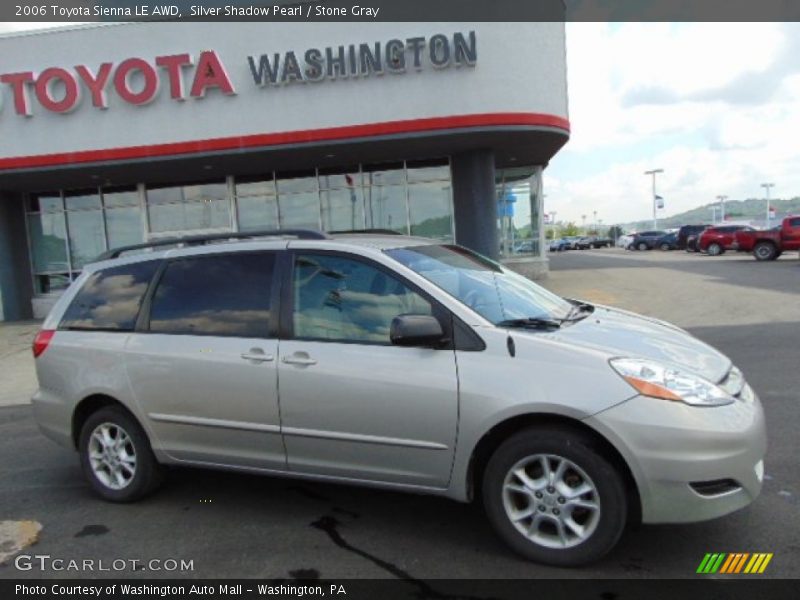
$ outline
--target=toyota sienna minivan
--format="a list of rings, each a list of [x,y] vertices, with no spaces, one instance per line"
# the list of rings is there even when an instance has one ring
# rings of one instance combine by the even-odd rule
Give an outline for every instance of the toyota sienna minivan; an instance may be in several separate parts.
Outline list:
[[[136,501],[160,485],[166,465],[191,465],[436,494],[466,503],[479,498],[497,534],[519,554],[539,562],[567,566],[596,560],[615,546],[628,522],[683,523],[716,518],[749,505],[761,491],[766,440],[762,405],[740,371],[726,356],[671,324],[605,306],[559,297],[498,264],[462,247],[398,235],[287,231],[184,238],[113,250],[88,266],[55,305],[33,344],[39,387],[32,400],[36,419],[44,434],[77,452],[88,483],[101,498],[116,502]]]

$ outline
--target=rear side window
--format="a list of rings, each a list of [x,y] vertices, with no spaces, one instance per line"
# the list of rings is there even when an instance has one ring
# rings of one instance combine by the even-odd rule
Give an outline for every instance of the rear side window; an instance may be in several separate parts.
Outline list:
[[[800,218],[794,218],[789,221],[789,226],[792,227],[800,227]]]
[[[159,265],[159,261],[148,261],[129,264],[102,270],[91,275],[76,296],[65,313],[60,325],[61,329],[128,331],[133,331],[143,297]]]
[[[177,260],[168,264],[159,282],[151,304],[150,317],[150,331],[158,333],[269,338],[270,300],[275,259],[275,254],[271,252],[254,253],[235,253],[212,256],[200,256]]]

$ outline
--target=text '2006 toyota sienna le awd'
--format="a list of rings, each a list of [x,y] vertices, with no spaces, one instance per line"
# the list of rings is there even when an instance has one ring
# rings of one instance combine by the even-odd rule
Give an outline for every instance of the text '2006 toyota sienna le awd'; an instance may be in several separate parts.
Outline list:
[[[92,489],[108,501],[132,501],[156,489],[166,465],[206,466],[443,495],[462,502],[480,498],[497,533],[520,555],[553,565],[576,565],[598,559],[615,546],[627,522],[678,523],[712,519],[749,505],[761,491],[766,440],[762,406],[740,371],[727,357],[673,325],[619,310],[558,297],[530,281],[462,247],[396,235],[340,234],[299,231],[207,237],[110,252],[88,266],[56,304],[33,345],[40,388],[32,399],[36,418],[45,434],[77,452]]]

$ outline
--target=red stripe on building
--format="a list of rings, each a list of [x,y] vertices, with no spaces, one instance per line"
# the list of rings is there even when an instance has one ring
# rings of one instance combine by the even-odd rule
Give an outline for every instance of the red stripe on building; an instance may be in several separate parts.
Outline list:
[[[336,141],[368,137],[480,127],[536,126],[557,128],[569,134],[570,126],[568,119],[554,115],[535,113],[488,113],[395,121],[358,125],[275,133],[267,133],[160,144],[4,158],[0,159],[0,170],[56,166],[66,164],[129,160],[154,157],[187,155],[210,152],[293,144]]]

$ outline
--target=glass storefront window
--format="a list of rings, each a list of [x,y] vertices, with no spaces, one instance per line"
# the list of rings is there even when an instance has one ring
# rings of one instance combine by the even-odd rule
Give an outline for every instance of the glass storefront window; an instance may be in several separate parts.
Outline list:
[[[358,166],[347,169],[328,169],[319,171],[319,183],[320,189],[334,189],[359,187],[362,183],[362,177]]]
[[[130,206],[139,206],[139,191],[135,188],[113,188],[106,190],[102,190],[103,202],[106,208]]]
[[[237,223],[239,231],[304,228],[337,231],[368,229],[385,229],[448,241],[453,240],[453,211],[450,167],[446,160],[435,160],[362,165],[277,174],[269,172],[235,180],[232,188],[228,180],[189,184],[151,187],[143,195],[137,186],[44,192],[27,196],[26,202],[33,275],[37,294],[65,288],[86,263],[107,249],[141,243],[150,237],[206,230],[229,230]],[[236,196],[230,199],[231,188]]]
[[[141,211],[138,206],[134,207],[120,208],[111,209],[106,211],[106,224],[108,243],[108,248],[115,248],[123,246],[138,244],[143,242],[143,229]]]
[[[408,179],[409,183],[414,182],[420,182],[444,180],[450,180],[451,177],[449,165],[427,165],[423,163],[416,163],[420,166],[415,166],[415,163],[409,163],[408,168]]]
[[[98,189],[93,190],[64,192],[66,210],[76,210],[97,209],[101,209],[101,199]]]
[[[364,184],[367,186],[405,184],[406,180],[406,174],[403,163],[392,163],[388,164],[364,166]]]
[[[94,259],[105,250],[105,235],[103,227],[103,213],[99,209],[89,211],[73,211],[67,213],[67,221],[69,236],[69,245],[71,254],[72,270],[79,270],[88,262]]]
[[[151,233],[177,232],[191,230],[230,228],[231,222],[227,183],[221,182],[157,188],[148,188],[147,193],[148,213]]]
[[[276,193],[275,183],[273,179],[269,178],[270,179],[246,180],[241,181],[237,179],[235,188],[237,197],[257,195],[255,196],[275,195]]]
[[[351,187],[343,189],[323,190],[321,194],[323,229],[327,231],[336,231],[359,230],[365,228],[364,194],[362,188]]]
[[[244,231],[270,230],[279,228],[278,217],[277,198],[274,196],[246,196],[237,198],[239,230]]]
[[[63,209],[62,200],[60,194],[56,193],[46,193],[44,194],[32,194],[29,196],[28,209],[31,212],[46,212],[59,211]]]
[[[62,273],[58,274],[53,274],[37,275],[35,278],[35,293],[40,294],[46,294],[58,291],[62,291],[69,286],[72,280],[69,273]]]
[[[451,186],[449,180],[436,183],[425,183],[409,184],[408,191],[411,235],[434,238],[443,241],[453,241],[452,202]]]
[[[317,191],[318,185],[316,171],[311,172],[278,174],[277,179],[277,192],[280,194]]]
[[[539,167],[532,166],[498,170],[496,174],[496,197],[498,213],[498,235],[500,242],[500,254],[504,257],[527,256],[541,256],[539,201],[541,192],[541,171]]]
[[[209,199],[201,202],[187,202],[179,204],[158,204],[147,207],[150,221],[150,231],[154,233],[177,232],[189,230],[220,229],[230,227],[229,200]]]
[[[67,255],[66,232],[65,220],[63,211],[53,213],[31,214],[28,217],[29,233],[34,271],[38,273],[53,272],[70,272],[69,263]]]
[[[407,191],[405,186],[371,186],[365,189],[366,196],[367,224],[367,229],[387,229],[404,234],[408,233]]]
[[[319,230],[321,225],[320,222],[320,204],[319,193],[315,191],[313,192],[279,195],[279,210],[280,228],[285,229],[303,228]]]

